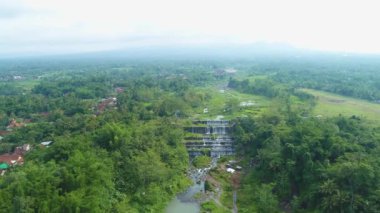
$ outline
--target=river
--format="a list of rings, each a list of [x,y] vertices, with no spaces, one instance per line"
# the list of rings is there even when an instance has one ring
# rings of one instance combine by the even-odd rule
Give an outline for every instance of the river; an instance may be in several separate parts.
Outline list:
[[[197,193],[202,191],[204,187],[204,183],[202,182],[198,184],[196,183],[192,186],[185,192],[179,195],[172,200],[169,204],[166,210],[166,213],[199,213],[200,211],[200,207],[199,203],[192,197]]]
[[[177,212],[186,213],[199,213],[200,211],[200,207],[199,202],[193,197],[198,193],[203,193],[204,187],[205,178],[209,169],[210,168],[205,168],[207,169],[194,169],[189,172],[189,176],[192,180],[193,181],[193,185],[189,187],[186,191],[176,196],[169,204],[166,210],[166,213],[179,213]]]
[[[193,180],[193,185],[189,187],[186,191],[176,196],[168,205],[166,209],[166,213],[200,213],[200,206],[198,201],[193,197],[198,193],[204,193],[204,188],[205,180],[209,170],[212,168],[216,167],[217,163],[217,158],[212,158],[211,164],[208,168],[200,169],[194,169],[189,172],[189,177]]]

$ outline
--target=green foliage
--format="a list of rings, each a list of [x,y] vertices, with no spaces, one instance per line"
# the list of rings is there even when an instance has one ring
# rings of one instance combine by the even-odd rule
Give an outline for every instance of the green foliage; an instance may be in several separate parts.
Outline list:
[[[281,68],[281,72],[276,72],[272,78],[279,82],[289,84],[301,88],[307,88],[321,90],[336,93],[341,95],[359,98],[374,101],[380,100],[380,88],[377,82],[380,80],[378,73],[378,64],[375,60],[368,59],[364,62],[357,58],[348,61],[347,59],[339,59],[335,61],[330,59],[322,61],[318,61],[308,62],[306,69],[305,64],[298,64],[294,62],[291,63],[287,66],[285,65]],[[290,70],[289,65],[292,66]]]
[[[188,110],[188,106],[186,104],[182,99],[173,97],[164,97],[163,100],[160,100],[157,105],[156,108],[154,108],[155,113],[162,117],[167,116],[172,116],[174,115],[178,117],[182,117],[186,115]]]
[[[209,202],[202,203],[201,206],[202,209],[201,210],[202,213],[212,212],[213,213],[224,213],[231,212],[227,210],[222,207],[217,205],[216,203],[212,201],[207,201]]]
[[[211,158],[210,157],[205,155],[203,155],[195,157],[193,161],[193,165],[197,168],[205,168],[209,166],[211,162]]]
[[[275,195],[272,194],[273,186],[273,185],[264,184],[255,190],[257,190],[254,195],[253,202],[256,204],[257,208],[257,212],[278,212],[278,201]]]
[[[283,92],[281,86],[272,81],[268,79],[257,79],[253,82],[251,83],[248,79],[242,80],[244,81],[239,81],[235,79],[230,79],[228,86],[242,92],[248,93],[252,93],[262,95],[271,98],[278,96]]]
[[[12,172],[0,182],[0,198],[7,199],[11,197],[15,198],[1,204],[4,210],[8,212],[16,212],[20,209],[28,209],[39,212],[105,212],[111,209],[143,212],[150,211],[157,212],[164,208],[169,199],[188,184],[185,174],[188,163],[187,153],[181,141],[182,132],[180,132],[170,124],[160,127],[154,122],[146,124],[135,123],[131,125],[124,125],[115,123],[103,125],[92,138],[86,135],[56,138],[54,144],[47,149],[35,149],[28,157],[25,165]]]
[[[205,183],[205,187],[204,185],[205,191],[213,191],[214,189],[211,183],[209,182],[211,181],[206,180]]]
[[[0,152],[12,152],[15,146],[27,143],[34,145],[34,149],[26,155],[24,166],[10,169],[5,176],[0,178],[0,210],[6,212],[161,212],[170,199],[189,184],[186,174],[188,163],[188,155],[182,141],[184,135],[181,120],[200,112],[206,107],[211,111],[198,117],[222,115],[229,117],[239,116],[234,127],[234,135],[238,149],[250,164],[238,191],[239,212],[276,212],[280,209],[298,212],[377,212],[380,207],[380,167],[379,128],[367,125],[365,120],[356,116],[324,119],[311,118],[310,113],[317,100],[299,87],[311,88],[374,101],[380,100],[379,92],[378,63],[372,60],[357,62],[351,60],[314,62],[306,60],[297,61],[268,59],[258,59],[254,61],[235,62],[215,61],[205,62],[173,62],[103,61],[50,62],[43,63],[33,62],[1,64],[0,105],[0,129],[5,130],[11,119],[30,122],[25,127],[13,129],[11,133],[4,136],[0,144]],[[212,170],[224,189],[221,200],[225,206],[232,207],[232,188],[230,184],[230,174],[223,171]],[[228,66],[236,66],[239,71],[228,83],[230,89],[224,88],[227,81],[214,78],[213,72],[216,67]],[[117,97],[117,109],[108,109],[101,113],[94,113],[100,98]],[[203,212],[227,212],[216,203],[210,201],[202,205]],[[202,156],[193,161],[196,167],[206,167],[211,162],[208,157]],[[243,99],[258,102],[259,106],[243,109],[238,105]],[[54,144],[48,148],[39,147],[39,142],[53,140]],[[12,80],[14,75],[22,75],[25,81],[21,82]],[[122,87],[125,92],[116,91],[116,87]],[[206,188],[210,190],[210,183],[206,182]],[[219,88],[225,89],[225,93],[219,92]]]
[[[31,161],[4,178],[0,184],[0,198],[8,202],[1,202],[2,211],[11,212],[18,212],[22,211],[31,212],[73,212],[82,211],[87,212],[91,211],[96,212],[103,212],[112,207],[111,198],[114,191],[112,180],[112,168],[106,165],[110,163],[90,151],[84,152],[74,151],[67,161],[63,162],[54,163],[54,161],[49,161],[44,164]]]
[[[269,206],[277,208],[279,201],[291,204],[295,210],[307,210],[320,209],[326,212],[354,212],[358,211],[373,212],[378,203],[374,196],[379,189],[378,173],[376,168],[380,168],[380,164],[375,153],[380,143],[380,138],[374,134],[376,130],[369,128],[361,119],[340,117],[322,120],[313,118],[289,120],[292,112],[283,117],[277,117],[278,121],[274,122],[272,116],[264,116],[259,119],[244,118],[240,119],[234,129],[237,141],[240,147],[250,158],[251,165],[254,169],[255,178],[246,179],[243,194],[253,193],[252,197],[243,199],[242,206],[247,212],[255,210],[261,212],[274,212],[275,209],[263,209]],[[254,200],[253,204],[249,204],[248,200]]]
[[[378,123],[380,120],[380,116],[378,116],[380,111],[380,104],[371,102],[364,100],[353,98],[348,97],[316,90],[307,89],[303,89],[303,91],[315,96],[317,100],[317,103],[315,107],[312,111],[313,115],[316,116],[330,117],[342,115],[345,116],[359,116],[366,119],[375,122],[373,123]]]
[[[37,119],[31,124],[13,131],[3,139],[2,151],[12,150],[14,141],[20,144],[27,143],[38,144],[45,140],[53,140],[54,144],[47,149],[37,145],[26,157],[26,162],[24,166],[16,168],[0,180],[0,198],[8,200],[0,205],[5,212],[85,212],[160,212],[174,195],[185,188],[190,182],[186,177],[188,162],[188,154],[182,142],[183,132],[175,117],[182,116],[188,106],[184,103],[182,99],[167,92],[160,94],[160,100],[155,97],[157,90],[146,85],[149,81],[124,85],[137,92],[131,95],[127,93],[119,94],[118,110],[109,111],[97,116],[92,115],[91,107],[95,101],[87,100],[105,96],[110,93],[110,84],[105,77],[93,77],[88,75],[75,79],[65,77],[43,82],[35,87],[31,95],[15,98],[0,96],[4,101],[0,103],[0,112],[5,112],[2,117],[4,126],[8,124],[10,116],[32,116]],[[179,83],[173,81],[165,86],[168,91],[175,90],[184,91],[187,87],[185,82]],[[46,113],[40,116],[30,115],[41,112]],[[146,90],[139,90],[143,86]],[[158,108],[153,107],[157,103]]]
[[[22,88],[16,87],[14,83],[0,83],[0,95],[3,96],[12,96],[19,95],[23,92]]]

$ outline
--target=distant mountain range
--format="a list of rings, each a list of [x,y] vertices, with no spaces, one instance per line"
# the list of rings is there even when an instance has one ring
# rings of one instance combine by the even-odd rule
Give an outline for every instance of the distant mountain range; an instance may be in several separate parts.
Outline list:
[[[346,57],[349,56],[373,56],[377,57],[380,55],[366,54],[350,54],[339,52],[326,52],[296,48],[290,45],[282,43],[252,43],[250,44],[228,44],[188,45],[162,45],[134,47],[114,50],[76,53],[39,53],[33,54],[29,53],[19,54],[0,55],[0,59],[19,58],[30,58],[57,59],[61,58],[68,59],[96,59],[100,58],[107,59],[166,59],[170,60],[183,59],[221,59],[225,58],[232,59],[251,59],[254,57],[290,57],[294,58],[301,57],[330,56]]]

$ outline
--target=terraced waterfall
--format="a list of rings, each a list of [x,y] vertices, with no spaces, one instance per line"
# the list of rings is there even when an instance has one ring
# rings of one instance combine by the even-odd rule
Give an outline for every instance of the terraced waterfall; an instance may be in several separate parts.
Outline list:
[[[230,133],[231,129],[231,123],[227,120],[206,120],[202,121],[193,121],[194,126],[184,128],[186,131],[192,133],[192,136],[186,137],[184,141],[190,156],[192,157],[204,154],[208,154],[212,157],[218,157],[228,155],[233,155],[234,153],[233,140],[229,133]]]
[[[222,156],[230,155],[234,155],[233,139],[230,135],[231,129],[231,123],[227,120],[204,120],[200,121],[194,121],[193,126],[185,127],[185,131],[191,134],[185,138],[185,144],[191,158],[201,155],[208,155],[212,157],[212,163],[208,168],[200,169],[194,169],[189,171],[189,175],[192,179],[194,183],[187,191],[177,196],[168,206],[166,213],[175,213],[179,212],[186,213],[198,213],[200,210],[199,203],[194,199],[194,195],[200,192],[204,192],[204,183],[208,172],[211,168],[216,167],[217,159]]]

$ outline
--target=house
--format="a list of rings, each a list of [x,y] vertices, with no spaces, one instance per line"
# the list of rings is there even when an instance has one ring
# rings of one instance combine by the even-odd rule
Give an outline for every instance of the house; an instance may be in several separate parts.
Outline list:
[[[21,155],[14,153],[12,154],[6,154],[0,155],[0,163],[5,163],[9,165],[9,166],[22,165],[24,163],[24,159],[23,159],[22,155]]]
[[[30,144],[24,144],[24,145],[16,147],[14,153],[14,154],[23,155],[29,151],[30,151],[31,147]]]
[[[225,72],[228,74],[234,74],[238,71],[236,69],[232,68],[229,68],[225,69]]]
[[[235,169],[231,168],[227,168],[226,171],[232,174],[235,173]]]
[[[0,155],[0,176],[3,176],[8,169],[13,166],[20,165],[22,165],[24,162],[23,156],[26,152],[30,151],[31,147],[30,144],[24,144],[24,145],[16,147],[15,151],[11,154],[8,153]]]
[[[22,78],[22,76],[13,76],[13,79],[16,80],[21,80]]]
[[[12,119],[7,127],[7,129],[8,131],[14,129],[12,128],[16,128],[24,126],[25,124],[21,122],[18,122],[14,119]]]
[[[123,93],[124,92],[124,88],[120,87],[116,87],[115,90],[116,93]]]
[[[54,141],[44,141],[46,142],[41,142],[41,145],[45,147],[49,147],[53,142]]]
[[[104,110],[108,107],[115,107],[117,103],[117,98],[113,97],[105,99],[104,99],[99,103],[97,108],[98,112],[99,113],[104,112]]]
[[[214,76],[217,77],[223,77],[227,74],[226,73],[224,69],[216,69],[214,72]]]

